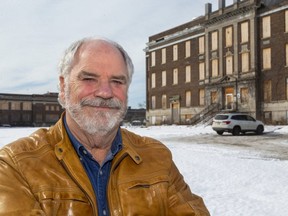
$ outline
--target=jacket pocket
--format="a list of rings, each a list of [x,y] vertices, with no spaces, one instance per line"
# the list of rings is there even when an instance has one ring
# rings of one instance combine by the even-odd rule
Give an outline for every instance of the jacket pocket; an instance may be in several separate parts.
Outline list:
[[[120,195],[121,205],[124,215],[156,215],[160,216],[163,215],[167,215],[168,204],[167,199],[167,194],[169,183],[168,176],[159,176],[143,179],[135,179],[123,184],[119,185],[119,191]]]
[[[38,197],[40,205],[43,210],[46,214],[47,215],[51,216],[62,215],[72,216],[77,215],[92,215],[92,209],[90,204],[88,200],[85,196],[84,194],[80,194],[76,192],[67,190],[65,191],[64,189],[60,191],[42,191],[38,193]]]

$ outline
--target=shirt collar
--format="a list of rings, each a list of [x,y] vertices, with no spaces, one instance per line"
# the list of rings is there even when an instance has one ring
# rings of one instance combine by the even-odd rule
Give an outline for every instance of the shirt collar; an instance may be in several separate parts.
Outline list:
[[[120,127],[119,127],[116,135],[112,143],[111,149],[107,156],[105,161],[109,160],[114,158],[114,157],[122,148],[122,138],[121,131]],[[66,116],[64,116],[64,125],[67,132],[69,138],[72,144],[78,155],[79,156],[81,155],[80,150],[84,148],[85,150],[85,148],[77,139],[72,133],[70,130],[66,121]]]

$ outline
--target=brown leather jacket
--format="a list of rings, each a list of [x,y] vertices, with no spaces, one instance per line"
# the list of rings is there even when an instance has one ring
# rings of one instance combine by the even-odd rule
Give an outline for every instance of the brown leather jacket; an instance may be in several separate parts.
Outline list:
[[[97,205],[92,186],[80,161],[70,142],[61,119],[56,125],[48,129],[40,129],[28,137],[20,139],[0,149],[0,215],[70,215],[83,215],[88,216],[97,214]],[[202,200],[199,196],[192,194],[172,160],[170,151],[160,142],[150,138],[141,137],[122,128],[123,149],[113,159],[110,178],[107,189],[110,212],[111,216],[146,215],[164,216],[169,215],[209,215],[207,210]]]

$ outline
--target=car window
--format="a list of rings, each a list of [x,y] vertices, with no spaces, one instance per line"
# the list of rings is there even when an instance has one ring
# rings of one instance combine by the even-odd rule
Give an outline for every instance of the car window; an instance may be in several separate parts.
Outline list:
[[[252,117],[247,115],[246,117],[248,121],[254,121],[256,120]]]
[[[217,120],[223,120],[228,119],[228,115],[216,115],[215,118]]]

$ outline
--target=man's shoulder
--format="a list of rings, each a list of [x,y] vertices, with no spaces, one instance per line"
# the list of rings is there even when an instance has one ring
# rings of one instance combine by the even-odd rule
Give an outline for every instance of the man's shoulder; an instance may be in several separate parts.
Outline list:
[[[1,154],[5,154],[4,152],[8,153],[11,156],[15,157],[19,157],[23,156],[24,157],[28,154],[35,153],[40,150],[42,150],[46,148],[50,148],[51,150],[51,143],[53,139],[53,135],[51,135],[51,128],[40,128],[28,136],[20,138],[8,144],[1,149]]]
[[[140,135],[130,131],[126,129],[121,128],[121,131],[123,143],[127,143],[134,146],[139,147],[140,147],[159,148],[168,149],[162,142],[154,138]]]

